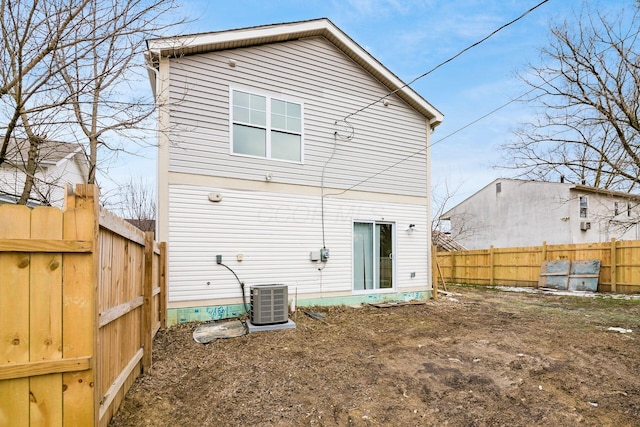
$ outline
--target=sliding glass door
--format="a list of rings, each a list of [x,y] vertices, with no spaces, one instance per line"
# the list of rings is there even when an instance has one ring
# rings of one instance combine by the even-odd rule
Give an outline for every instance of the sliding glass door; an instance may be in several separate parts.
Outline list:
[[[353,231],[353,290],[361,290],[391,289],[394,285],[394,227],[393,223],[371,221],[373,222],[354,222]]]

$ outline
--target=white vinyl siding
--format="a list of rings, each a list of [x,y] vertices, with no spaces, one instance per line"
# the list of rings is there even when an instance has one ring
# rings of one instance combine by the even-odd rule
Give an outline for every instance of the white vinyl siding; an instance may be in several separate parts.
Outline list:
[[[65,184],[69,184],[73,186],[77,184],[86,182],[76,158],[73,156],[69,158],[61,160],[57,164],[40,167],[35,174],[36,181],[31,193],[31,198],[35,200],[39,200],[44,197],[55,207],[63,208],[65,197]],[[0,168],[0,190],[8,194],[19,197],[24,187],[26,175],[20,170],[5,163]]]
[[[409,195],[426,196],[426,122],[424,117],[395,96],[389,96],[390,106],[376,104],[349,118],[355,130],[353,140],[334,140],[337,121],[388,93],[387,89],[342,52],[322,37],[251,47],[171,59],[170,85],[171,139],[169,171],[263,181],[267,172],[272,173],[278,183],[319,186],[324,163],[332,157],[325,170],[325,186],[344,189],[357,185],[356,190]],[[277,162],[264,158],[232,155],[229,146],[231,138],[229,122],[232,108],[229,98],[230,88],[245,88],[253,93],[267,93],[283,99],[293,98],[303,104],[304,163]],[[228,64],[231,57],[237,65],[231,68]],[[331,157],[336,142],[335,156]]]
[[[424,291],[430,289],[428,267],[426,205],[418,205],[325,198],[325,242],[332,255],[322,271],[317,270],[320,264],[309,260],[310,251],[318,251],[323,245],[320,197],[253,191],[244,191],[183,185],[169,185],[170,210],[169,238],[170,246],[169,271],[170,288],[169,297],[171,302],[178,302],[241,297],[240,288],[236,279],[230,272],[216,264],[216,255],[222,255],[224,263],[233,269],[247,287],[258,284],[285,284],[302,299],[305,294],[352,294],[353,220],[392,221],[396,226],[396,291]],[[222,201],[213,203],[207,199],[210,192],[221,193]],[[413,235],[405,231],[409,224],[416,224]],[[242,261],[237,261],[238,254],[242,254]],[[411,279],[411,272],[416,272],[416,277]]]

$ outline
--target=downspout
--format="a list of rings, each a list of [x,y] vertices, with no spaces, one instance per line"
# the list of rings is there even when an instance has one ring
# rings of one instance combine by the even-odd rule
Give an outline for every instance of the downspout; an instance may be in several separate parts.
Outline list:
[[[428,120],[426,124],[426,145],[425,149],[426,165],[425,176],[426,174],[426,218],[427,230],[426,234],[427,244],[427,286],[432,293],[432,298],[438,298],[434,293],[433,281],[432,248],[432,231],[431,233],[432,223],[431,182],[431,155],[430,151],[431,143],[431,134],[434,128],[434,123],[438,122],[435,117]]]
[[[158,237],[158,241],[168,241],[169,222],[169,160],[169,140],[170,122],[168,105],[169,101],[169,59],[159,54],[159,60],[158,69],[156,73],[156,96],[158,124],[157,137],[158,148],[157,163],[157,216],[156,229]]]

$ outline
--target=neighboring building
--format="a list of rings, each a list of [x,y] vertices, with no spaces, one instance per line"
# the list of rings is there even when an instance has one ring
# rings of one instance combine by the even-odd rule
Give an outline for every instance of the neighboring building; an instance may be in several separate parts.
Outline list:
[[[230,317],[243,313],[240,280],[250,287],[257,284],[287,284],[290,299],[297,298],[298,304],[347,304],[390,299],[427,298],[431,296],[430,243],[429,141],[432,129],[440,123],[443,115],[327,19],[149,40],[147,60],[153,69],[150,80],[159,105],[158,240],[168,240],[169,322]],[[216,256],[239,277],[216,263]]]
[[[497,179],[441,216],[441,220],[450,220],[450,232],[455,240],[469,249],[485,249],[491,247],[511,247],[534,246],[544,243],[551,244],[585,243],[608,241],[613,238],[621,240],[639,240],[640,195],[604,190],[582,185],[563,183],[528,181],[513,179]]]
[[[28,202],[28,206],[49,205],[62,208],[64,201],[64,188],[66,184],[74,185],[87,182],[89,171],[88,161],[81,146],[77,144],[54,141],[45,141],[39,148],[37,159],[37,169],[35,175],[35,182]],[[16,203],[19,199],[24,187],[26,172],[26,163],[28,158],[29,142],[25,139],[11,139],[8,148],[5,161],[0,166],[0,203]]]

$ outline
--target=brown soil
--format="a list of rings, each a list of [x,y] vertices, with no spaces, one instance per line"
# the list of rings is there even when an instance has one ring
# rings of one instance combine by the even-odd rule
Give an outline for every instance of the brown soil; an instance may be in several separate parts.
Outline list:
[[[206,345],[195,343],[191,337],[196,324],[184,324],[159,332],[154,343],[152,372],[137,379],[110,426],[436,426],[640,426],[640,301],[507,292],[449,286],[457,295],[444,296],[421,305],[401,305],[391,308],[316,307],[310,310],[327,314],[322,321],[303,314],[304,306],[293,315],[297,329],[252,333],[238,338],[220,339]],[[612,332],[609,327],[632,329],[631,333]]]

